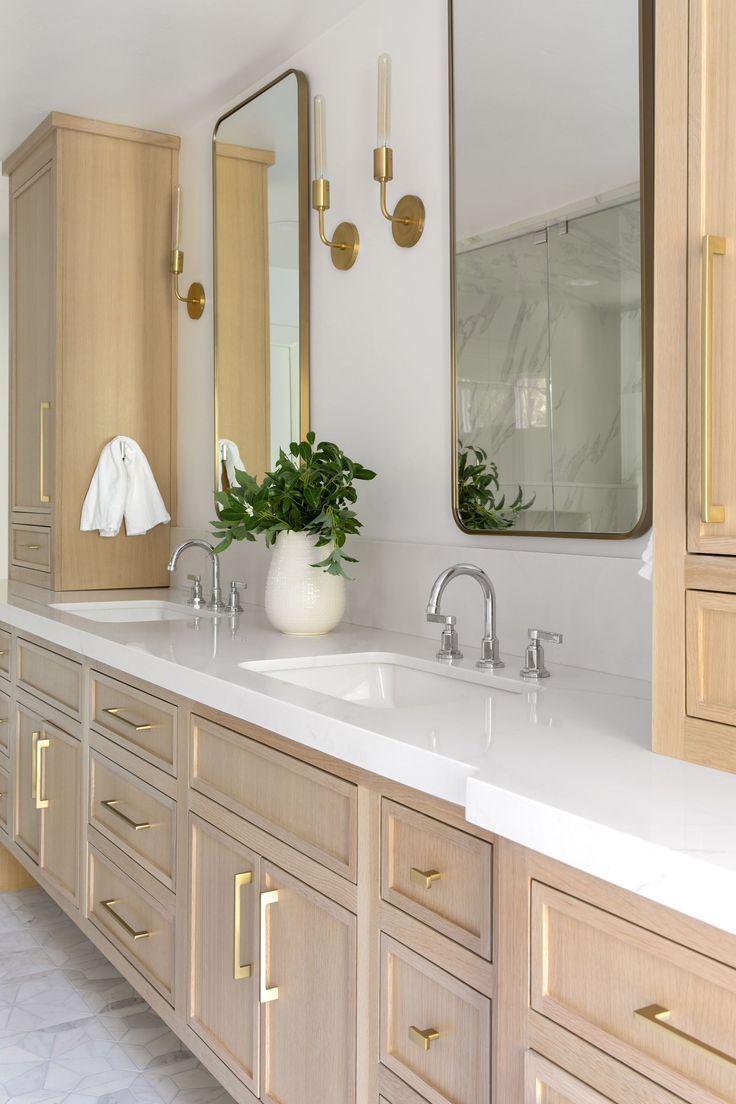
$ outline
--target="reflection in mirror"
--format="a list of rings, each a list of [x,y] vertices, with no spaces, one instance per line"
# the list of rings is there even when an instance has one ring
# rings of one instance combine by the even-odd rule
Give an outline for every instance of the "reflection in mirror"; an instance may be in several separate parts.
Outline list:
[[[650,234],[648,156],[651,103],[649,62],[651,7],[647,0],[599,0],[452,0],[454,184],[454,404],[456,423],[455,514],[464,530],[587,536],[630,536],[649,525],[648,272],[643,272],[643,234]]]
[[[304,75],[291,70],[218,121],[213,142],[215,261],[215,455],[217,489],[227,489],[235,480],[235,471],[240,468],[259,478],[273,466],[280,450],[306,435],[309,415],[308,210],[307,90]]]

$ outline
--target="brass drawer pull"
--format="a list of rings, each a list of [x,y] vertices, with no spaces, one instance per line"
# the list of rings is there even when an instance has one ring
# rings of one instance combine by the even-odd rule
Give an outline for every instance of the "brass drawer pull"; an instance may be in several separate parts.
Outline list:
[[[26,546],[26,550],[35,551],[40,550],[41,546],[37,544],[30,544]]]
[[[110,715],[129,727],[138,732],[151,730],[157,726],[152,723],[146,723],[140,724],[130,720],[123,715],[123,710],[127,707],[111,707],[103,709],[103,713]]]
[[[434,1028],[421,1029],[413,1025],[409,1027],[409,1039],[426,1051],[430,1049],[432,1042],[437,1040],[441,1034]]]
[[[6,656],[10,654],[8,650],[0,650],[0,657],[2,656]]]
[[[52,406],[51,402],[45,401],[39,402],[39,500],[43,503],[50,503],[51,497],[45,493],[44,473],[45,465],[45,422],[44,413],[51,410]]]
[[[736,1066],[736,1058],[714,1047],[679,1029],[667,1022],[672,1011],[657,1004],[653,1004],[636,1010],[634,1014],[662,1028],[670,1034],[675,1036],[694,1049],[705,1052],[715,1058],[731,1066]]]
[[[412,882],[421,886],[429,890],[434,882],[440,880],[442,876],[441,872],[433,869],[427,870],[423,870],[413,867],[410,872],[410,877]]]
[[[241,938],[241,888],[252,883],[252,872],[248,871],[234,875],[234,946],[233,951],[234,959],[233,973],[234,981],[250,977],[252,973],[252,964],[241,964],[240,960]]]
[[[147,830],[152,828],[153,824],[146,822],[137,822],[118,809],[119,799],[110,799],[101,801],[102,806],[108,809],[127,825],[137,831]]]
[[[45,761],[42,755],[43,751],[49,748],[50,740],[46,738],[41,738],[41,731],[32,732],[33,749],[31,787],[31,796],[35,803],[36,809],[41,810],[48,807],[49,801],[41,797],[42,785],[42,778]]]
[[[705,235],[703,239],[702,283],[701,354],[701,521],[707,524],[723,524],[726,517],[725,506],[712,503],[713,461],[713,288],[713,257],[726,255],[726,240],[721,236]]]
[[[112,918],[125,932],[131,938],[135,941],[141,940],[150,937],[151,933],[147,931],[138,931],[130,925],[115,911],[114,906],[120,904],[120,900],[110,899],[100,901],[101,906],[105,909]]]
[[[269,905],[278,903],[279,897],[279,890],[273,890],[260,893],[260,963],[259,996],[260,1003],[266,1003],[278,999],[279,993],[278,987],[267,987],[266,983],[267,967],[267,933],[266,929],[267,921],[267,910]]]

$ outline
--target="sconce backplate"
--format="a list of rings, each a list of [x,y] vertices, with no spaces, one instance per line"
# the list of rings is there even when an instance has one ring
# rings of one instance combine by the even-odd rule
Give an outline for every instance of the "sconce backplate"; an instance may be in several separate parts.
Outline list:
[[[394,241],[399,247],[411,247],[417,244],[422,235],[425,221],[425,208],[423,202],[417,195],[405,195],[399,200],[393,213],[392,230]],[[396,220],[410,220],[405,222]]]
[[[331,257],[333,265],[338,269],[345,271],[352,267],[358,255],[360,242],[358,228],[350,222],[342,222],[336,227],[331,240]]]
[[[205,293],[203,285],[198,282],[193,282],[190,286],[187,295],[187,311],[190,318],[194,320],[201,318],[205,308]]]

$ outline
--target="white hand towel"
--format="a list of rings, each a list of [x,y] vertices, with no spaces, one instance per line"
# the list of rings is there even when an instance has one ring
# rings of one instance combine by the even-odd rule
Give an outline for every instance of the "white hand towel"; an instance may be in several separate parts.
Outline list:
[[[157,525],[171,521],[147,459],[137,443],[128,437],[116,437],[103,448],[83,505],[80,527],[82,531],[99,530],[101,536],[112,537],[118,535],[124,517],[127,536],[142,535]]]
[[[222,478],[222,463],[224,462],[228,481],[231,487],[237,484],[235,473],[236,470],[246,471],[246,467],[241,458],[237,444],[229,439],[220,439],[218,443],[218,453],[220,461],[220,490],[224,489]]]
[[[638,575],[651,582],[653,573],[653,532],[652,532],[641,558],[642,560],[642,565],[638,572]]]

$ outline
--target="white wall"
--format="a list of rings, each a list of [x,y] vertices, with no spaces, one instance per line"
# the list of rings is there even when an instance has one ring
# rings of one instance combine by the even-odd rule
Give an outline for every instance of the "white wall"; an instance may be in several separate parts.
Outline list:
[[[327,99],[328,163],[333,205],[327,220],[328,230],[345,217],[358,223],[362,247],[355,267],[346,274],[334,269],[312,222],[311,311],[312,425],[318,435],[336,440],[352,455],[380,473],[376,481],[361,488],[358,512],[365,525],[349,600],[349,617],[358,622],[434,636],[437,628],[424,622],[426,598],[436,572],[458,560],[473,561],[487,569],[497,586],[501,645],[519,655],[530,625],[563,631],[567,639],[556,654],[567,662],[642,677],[650,677],[650,585],[637,575],[644,540],[619,542],[467,537],[456,527],[451,515],[451,483],[447,21],[445,0],[370,0],[283,65],[304,69],[312,94],[323,93]],[[181,313],[179,420],[180,533],[205,529],[212,514],[212,299],[200,322],[191,322]],[[413,250],[398,250],[378,209],[378,189],[372,177],[372,152],[375,142],[375,76],[377,55],[384,51],[392,53],[395,177],[390,196],[416,191],[425,201],[428,219],[422,241]],[[212,289],[210,142],[217,112],[182,132],[181,176],[186,196],[186,275]],[[266,559],[260,546],[243,545],[226,553],[225,573],[250,579],[249,600],[260,601]],[[480,595],[472,581],[461,580],[447,607],[458,614],[462,641],[475,644],[480,628]]]

